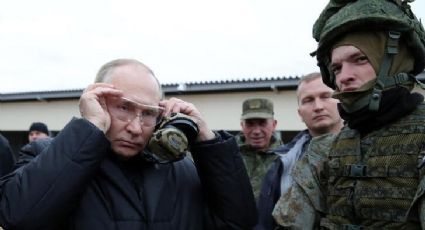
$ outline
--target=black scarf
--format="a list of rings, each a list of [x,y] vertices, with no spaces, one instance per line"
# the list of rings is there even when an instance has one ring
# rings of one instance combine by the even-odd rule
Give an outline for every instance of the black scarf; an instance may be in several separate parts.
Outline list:
[[[358,130],[363,135],[380,128],[412,112],[425,98],[419,93],[412,93],[407,89],[403,87],[396,87],[382,92],[382,97],[378,111],[369,111],[367,106],[353,113],[347,113],[339,103],[338,108],[340,115],[347,123],[350,128]]]

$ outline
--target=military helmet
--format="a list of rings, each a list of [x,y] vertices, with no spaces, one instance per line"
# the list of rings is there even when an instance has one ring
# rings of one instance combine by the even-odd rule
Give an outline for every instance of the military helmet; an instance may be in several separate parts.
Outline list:
[[[338,39],[349,31],[360,30],[371,30],[396,31],[400,33],[402,39],[406,42],[409,49],[415,59],[414,68],[410,74],[416,75],[424,70],[425,64],[425,32],[421,23],[412,12],[408,3],[414,0],[331,0],[322,12],[313,27],[313,36],[318,43],[318,47],[316,52],[318,63],[322,73],[324,83],[335,90],[335,78],[332,72],[328,68],[330,61],[330,54],[332,46]]]

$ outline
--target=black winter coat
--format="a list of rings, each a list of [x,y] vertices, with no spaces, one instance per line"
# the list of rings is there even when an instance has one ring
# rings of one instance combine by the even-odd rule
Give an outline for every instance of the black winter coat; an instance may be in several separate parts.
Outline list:
[[[0,135],[0,177],[1,177],[12,171],[15,163],[15,158],[12,150],[7,139],[1,134]]]
[[[52,140],[52,138],[51,137],[47,137],[30,142],[22,147],[21,148],[18,153],[18,158],[14,166],[14,170],[28,163],[39,154],[47,147],[49,146]]]
[[[4,229],[68,229],[89,230],[98,229],[113,230],[168,229],[194,230],[205,229],[251,229],[256,220],[256,213],[254,199],[247,175],[235,141],[230,135],[222,132],[217,140],[196,144],[191,148],[195,164],[188,158],[172,164],[162,165],[151,164],[138,157],[127,161],[118,160],[110,148],[110,144],[103,133],[89,122],[82,119],[73,119],[60,133],[44,151],[28,163],[1,181],[0,224]]]

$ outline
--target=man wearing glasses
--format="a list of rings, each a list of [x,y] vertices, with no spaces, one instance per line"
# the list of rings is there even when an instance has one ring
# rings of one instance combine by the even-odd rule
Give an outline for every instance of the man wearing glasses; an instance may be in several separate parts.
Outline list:
[[[230,135],[224,132],[212,132],[194,105],[175,98],[162,100],[161,87],[153,73],[147,66],[135,60],[129,59],[119,59],[107,63],[99,70],[95,84],[88,86],[81,96],[79,105],[82,118],[72,120],[37,158],[17,170],[0,184],[2,199],[0,203],[0,225],[7,229],[127,229],[250,229],[255,223],[255,203],[246,172],[235,141]],[[169,116],[175,113],[183,113],[197,124],[198,134],[190,147],[193,161],[188,158],[164,164],[147,160],[144,154],[161,116]]]

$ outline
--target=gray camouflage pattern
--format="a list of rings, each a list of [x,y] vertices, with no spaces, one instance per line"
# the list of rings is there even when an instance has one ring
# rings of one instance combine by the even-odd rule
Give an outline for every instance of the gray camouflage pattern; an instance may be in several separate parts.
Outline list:
[[[292,173],[294,181],[292,186],[287,193],[283,194],[282,195],[276,204],[272,214],[278,224],[286,229],[318,229],[321,216],[326,211],[325,192],[321,183],[323,179],[321,175],[332,142],[335,138],[335,135],[331,134],[321,136],[312,139],[305,154],[295,165]]]

